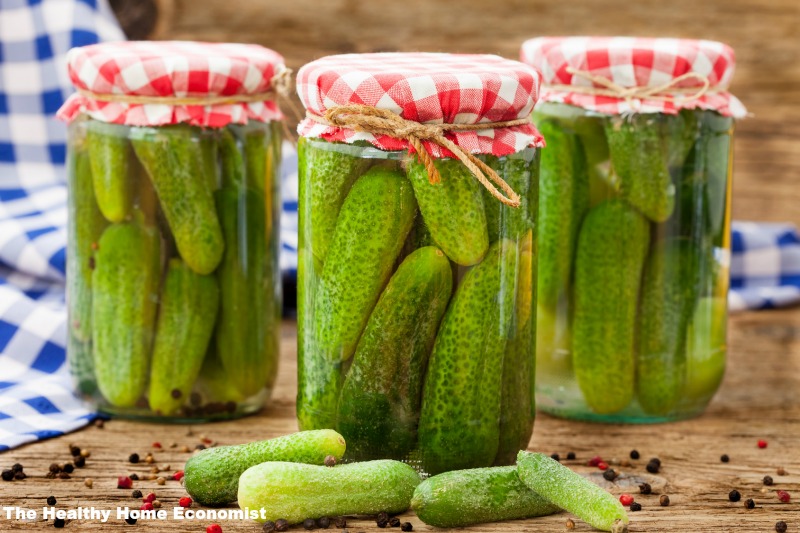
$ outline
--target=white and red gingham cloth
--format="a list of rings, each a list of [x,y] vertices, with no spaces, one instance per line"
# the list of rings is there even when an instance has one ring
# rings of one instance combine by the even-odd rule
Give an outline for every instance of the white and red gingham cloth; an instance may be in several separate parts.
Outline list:
[[[287,72],[282,56],[271,50],[257,45],[168,41],[131,41],[99,44],[71,49],[67,56],[69,75],[76,88],[102,95],[115,94],[157,97],[193,97],[250,95],[264,93],[273,89],[273,81]],[[69,121],[82,113],[104,122],[137,126],[188,123],[196,126],[221,127],[231,123],[245,123],[248,119],[263,121],[281,120],[283,116],[274,100],[206,105],[171,105],[159,103],[130,103],[101,101],[78,93],[71,96],[59,111],[59,118]]]
[[[308,113],[320,116],[333,107],[350,104],[361,104],[391,111],[408,120],[427,124],[500,122],[529,117],[537,100],[541,76],[535,69],[521,63],[492,55],[468,55],[425,53],[375,53],[371,54],[349,54],[324,57],[301,67],[297,77],[297,91]],[[445,135],[468,153],[506,155],[531,147],[544,146],[543,138],[532,124],[474,131],[451,131]],[[306,117],[297,128],[300,135],[347,143],[366,141],[383,150],[409,150],[409,141],[331,126]],[[433,157],[454,157],[450,152],[434,143],[425,141],[425,147]]]
[[[521,55],[522,61],[541,71],[543,79],[541,101],[565,103],[604,114],[639,113],[675,113],[680,109],[704,109],[716,111],[723,115],[742,119],[747,113],[745,106],[727,91],[735,70],[734,51],[727,45],[716,41],[662,38],[606,37],[541,37],[526,41],[522,46]],[[572,92],[564,86],[602,87],[585,78],[568,72],[568,67],[604,78],[622,87],[659,87],[684,74],[694,73],[708,80],[709,89],[702,97],[679,99],[687,93],[675,94],[677,101],[654,98],[634,98],[628,99]],[[700,79],[690,78],[676,84],[677,89],[699,89],[704,85]]]

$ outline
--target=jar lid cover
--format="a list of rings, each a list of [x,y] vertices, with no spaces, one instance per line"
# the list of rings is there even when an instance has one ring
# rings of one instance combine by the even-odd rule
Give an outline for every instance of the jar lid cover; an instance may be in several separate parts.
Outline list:
[[[350,114],[357,108],[369,114],[376,111],[383,119],[393,122],[394,131],[412,129],[421,135],[420,139],[425,148],[434,158],[454,156],[445,146],[424,138],[438,125],[462,125],[445,129],[443,135],[466,152],[476,154],[508,155],[528,147],[544,145],[542,138],[529,119],[539,94],[540,74],[536,70],[522,63],[492,55],[468,55],[433,53],[373,53],[328,56],[309,63],[300,69],[297,78],[297,91],[308,115],[298,126],[299,135],[347,143],[366,141],[383,150],[415,149],[402,135],[394,136],[383,130],[352,121],[332,122],[330,113],[346,108]],[[434,127],[426,133],[419,125]],[[473,127],[486,122],[486,128]]]
[[[735,70],[735,59],[732,47],[717,41],[663,38],[613,37],[541,37],[526,41],[522,46],[521,57],[524,62],[540,70],[543,77],[541,101],[566,103],[601,113],[616,114],[629,112],[640,113],[676,113],[681,109],[701,109],[714,110],[725,116],[743,117],[748,113],[742,103],[727,91]]]
[[[276,93],[285,90],[289,72],[284,65],[282,56],[271,50],[257,45],[243,44],[170,41],[130,41],[98,44],[71,49],[67,56],[69,77],[78,91],[70,97],[59,111],[59,118],[70,121],[83,112],[98,120],[112,123],[141,126],[186,123],[198,126],[220,127],[230,123],[244,123],[248,120],[272,121],[283,118],[275,99]]]

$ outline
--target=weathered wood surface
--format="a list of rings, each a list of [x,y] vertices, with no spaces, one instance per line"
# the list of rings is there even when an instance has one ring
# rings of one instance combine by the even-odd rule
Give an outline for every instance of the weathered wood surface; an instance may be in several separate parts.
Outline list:
[[[741,314],[731,320],[729,369],[720,392],[705,415],[694,420],[655,426],[596,425],[564,421],[542,415],[538,417],[530,449],[566,456],[567,451],[577,452],[576,470],[599,472],[579,465],[597,453],[607,459],[625,460],[633,447],[643,456],[631,467],[615,466],[622,473],[646,477],[644,466],[650,457],[659,456],[664,466],[652,484],[671,497],[671,507],[658,506],[659,494],[637,497],[644,509],[632,515],[631,531],[738,532],[773,532],[776,520],[786,520],[792,532],[800,530],[800,315],[800,309]],[[279,436],[297,430],[294,415],[295,378],[295,329],[292,323],[284,324],[279,381],[271,405],[259,415],[232,422],[186,426],[156,425],[113,420],[102,429],[91,427],[63,437],[25,446],[0,455],[0,467],[7,468],[19,461],[30,477],[22,482],[0,482],[0,505],[36,508],[40,513],[48,495],[55,495],[59,507],[95,506],[106,509],[141,504],[130,497],[131,490],[116,490],[116,476],[136,472],[144,478],[152,465],[127,463],[128,456],[134,451],[144,457],[156,440],[166,447],[154,453],[158,465],[179,469],[189,454],[179,450],[185,445],[194,448],[203,436],[223,445]],[[563,531],[567,513],[546,518],[475,526],[468,530],[490,532]],[[74,443],[92,452],[86,468],[77,470],[70,480],[45,480],[49,463],[69,460],[68,443]],[[134,485],[145,493],[154,490],[169,513],[185,493],[175,480],[158,487],[155,481],[137,481]],[[158,531],[201,532],[210,521],[178,521],[138,523],[136,531]],[[126,525],[114,519],[110,526],[92,520],[68,523],[70,530],[101,531]],[[52,524],[8,521],[0,514],[0,531],[39,530]],[[727,493],[734,488],[756,500],[756,509],[746,510],[741,503],[728,503]],[[221,522],[225,532],[259,532],[254,522]],[[350,521],[350,532],[378,531],[373,521]],[[780,489],[789,491],[795,499],[789,504],[780,503],[774,493]],[[405,515],[417,531],[436,531],[422,524],[414,515]],[[763,475],[772,475],[776,485],[763,487]],[[590,531],[588,525],[576,520],[576,531]],[[768,440],[767,449],[757,449],[757,439]],[[94,478],[94,488],[85,488],[84,477]],[[730,455],[731,462],[723,465],[719,458],[722,453]],[[776,469],[782,465],[790,474],[778,477]],[[618,493],[624,491],[619,486],[611,488]],[[178,448],[167,447],[174,441]]]
[[[645,0],[634,2],[626,0],[555,2],[551,0],[456,0],[385,2],[363,2],[356,0],[225,0],[156,0],[164,12],[151,38],[251,42],[263,44],[282,53],[293,70],[316,58],[333,53],[381,51],[446,51],[472,53],[487,52],[518,59],[520,45],[525,39],[541,35],[579,35],[583,34],[659,36],[714,39],[729,43],[736,50],[738,65],[731,89],[746,104],[753,115],[737,128],[733,218],[738,219],[800,222],[800,188],[796,184],[800,169],[800,3],[796,0]]]

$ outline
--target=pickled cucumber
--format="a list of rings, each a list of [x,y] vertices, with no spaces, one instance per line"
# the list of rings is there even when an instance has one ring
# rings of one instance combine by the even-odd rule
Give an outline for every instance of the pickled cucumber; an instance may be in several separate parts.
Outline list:
[[[489,241],[482,186],[459,159],[437,159],[434,163],[441,176],[441,183],[431,185],[426,167],[411,157],[407,163],[407,173],[412,185],[421,213],[434,241],[452,261],[465,266],[473,265],[481,261],[488,249]]]
[[[309,518],[315,519],[323,516],[364,515],[385,512],[395,514],[408,509],[415,488],[420,482],[419,475],[407,464],[390,460],[377,460],[329,467],[283,462],[267,462],[250,468],[243,473],[239,481],[238,503],[241,508],[263,511],[258,521],[285,519],[291,524],[300,523]]]
[[[216,274],[220,292],[220,307],[216,330],[216,345],[218,355],[226,372],[244,396],[250,396],[271,385],[277,370],[277,338],[275,332],[280,315],[273,278],[274,256],[270,251],[269,237],[266,231],[267,224],[263,194],[251,189],[238,190],[224,187],[217,192],[217,209],[226,245],[222,259]]]
[[[667,415],[676,407],[682,396],[686,374],[686,350],[687,328],[695,308],[699,290],[700,264],[698,254],[691,240],[683,238],[675,238],[655,244],[644,268],[642,286],[641,308],[638,325],[637,396],[640,405],[645,412],[652,415]]]
[[[411,253],[398,268],[375,306],[356,350],[352,365],[343,386],[339,403],[338,429],[349,442],[348,456],[361,460],[379,458],[403,458],[416,445],[416,432],[424,373],[437,330],[450,298],[452,287],[452,277],[450,263],[442,251],[434,247],[423,247]]]
[[[481,263],[468,271],[462,280],[445,314],[434,345],[424,386],[418,436],[424,471],[435,474],[448,470],[489,466],[495,458],[499,445],[499,428],[504,354],[513,314],[516,270],[516,245],[511,241],[503,239],[492,245]]]
[[[403,175],[396,171],[375,167],[356,181],[342,206],[332,243],[316,290],[313,322],[315,347],[328,362],[346,361],[353,355],[356,345],[377,300],[392,273],[392,268],[411,229],[416,211],[416,204],[411,186]]]
[[[342,459],[346,446],[343,437],[332,430],[298,432],[268,440],[232,446],[222,446],[206,449],[188,459],[184,469],[184,484],[187,491],[198,503],[208,506],[220,506],[236,501],[240,476],[250,467],[271,461],[283,461],[316,465],[322,465],[328,454],[338,460]]]
[[[724,376],[726,363],[727,341],[727,297],[704,297],[699,299],[687,328],[686,349],[687,368],[686,373],[686,383],[683,395],[684,399],[696,405],[709,401],[719,387]]]
[[[500,158],[492,156],[487,156],[487,164],[497,172],[500,177],[520,195],[520,206],[516,208],[507,206],[492,196],[486,188],[481,187],[485,205],[489,242],[494,242],[503,237],[514,239],[519,239],[529,230],[534,227],[538,205],[531,205],[530,199],[526,192],[531,190],[531,168],[536,165],[530,161],[520,157],[508,156]]]
[[[559,508],[528,488],[519,478],[515,466],[483,468],[447,472],[428,478],[418,485],[411,501],[411,507],[420,519],[427,524],[441,528],[463,527],[468,525],[506,520],[545,516],[558,512]]]
[[[119,407],[133,407],[146,388],[156,314],[161,265],[160,260],[160,240],[155,229],[144,227],[137,222],[110,225],[100,238],[92,280],[93,350],[98,387],[105,398],[113,405]]]
[[[169,263],[164,283],[153,348],[149,390],[149,404],[151,409],[160,415],[174,415],[187,400],[201,368],[214,327],[219,306],[219,290],[216,279],[212,276],[201,276],[192,271],[179,259],[172,259]]]
[[[633,398],[634,390],[635,360],[634,344],[641,275],[649,244],[649,226],[646,219],[622,200],[612,198],[589,211],[580,230],[576,255],[576,269],[574,286],[573,361],[575,375],[586,402],[593,411],[600,414],[613,413],[627,406]]]
[[[220,264],[225,247],[222,232],[215,208],[213,191],[209,185],[207,164],[208,156],[203,154],[203,148],[207,147],[189,125],[154,128],[132,128],[131,138],[135,152],[151,179],[181,256],[189,267],[199,274],[209,274]]]
[[[613,117],[606,122],[606,135],[608,142],[612,167],[619,180],[618,186],[621,197],[651,220],[655,222],[664,222],[670,217],[674,209],[675,199],[675,188],[671,180],[663,148],[660,130],[657,117],[646,114],[635,114],[628,117]]]
[[[680,172],[694,144],[700,131],[696,110],[683,109],[676,114],[660,114],[661,126],[661,132],[667,164],[670,170],[675,169]]]
[[[87,129],[85,142],[89,156],[94,186],[95,197],[100,210],[109,222],[121,222],[130,216],[133,205],[133,184],[129,176],[130,160],[130,145],[128,140],[124,135],[124,127],[92,121]]]

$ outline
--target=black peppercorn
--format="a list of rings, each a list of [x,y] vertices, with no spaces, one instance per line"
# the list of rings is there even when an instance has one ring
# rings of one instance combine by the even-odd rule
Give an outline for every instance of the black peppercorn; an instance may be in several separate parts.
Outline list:
[[[400,522],[399,518],[395,517],[391,517],[389,521],[389,525],[392,527],[398,527],[400,526]]]
[[[139,462],[140,458],[138,454],[136,453],[132,453],[129,457],[129,462],[135,464]]]
[[[82,468],[86,465],[86,461],[85,457],[82,456],[78,456],[73,462],[74,466],[79,467],[77,468]]]
[[[638,451],[634,449],[630,453],[630,458],[636,460],[640,459],[640,455]]]
[[[68,473],[72,473],[74,470],[74,465],[71,463],[66,463],[62,468],[63,471]]]
[[[721,462],[726,463],[728,463],[730,460],[729,456],[727,454],[723,454],[720,458]]]
[[[14,479],[17,480],[24,480],[27,476],[24,472],[20,471],[21,472],[16,472],[14,475]]]
[[[331,455],[327,455],[324,459],[324,465],[328,467],[332,467],[336,465],[336,461],[337,462],[335,457]]]
[[[662,495],[659,500],[660,505],[665,507],[670,505],[670,499],[668,495]]]
[[[413,530],[413,525],[409,522],[404,522],[401,526],[401,531],[406,532],[414,531]]]
[[[567,460],[575,460],[576,458],[576,454],[573,452],[568,452],[567,456]]]
[[[177,389],[172,389],[171,393],[171,397],[174,399],[178,399],[181,398],[182,394],[180,390],[176,388]]]
[[[637,502],[633,502],[630,506],[630,511],[635,512],[640,511],[642,508],[641,504]]]
[[[137,489],[133,491],[131,496],[135,499],[142,498],[143,494],[140,489]]]
[[[778,533],[784,533],[788,530],[787,524],[783,521],[778,521],[775,525],[775,531]]]
[[[346,518],[342,517],[337,517],[334,522],[336,527],[342,529],[346,528],[347,524]]]
[[[322,517],[317,520],[317,526],[322,529],[328,529],[330,525],[330,519],[327,517]]]
[[[767,486],[769,486],[773,485],[773,479],[771,476],[767,475],[763,477],[763,484]]]
[[[617,478],[617,474],[614,469],[609,468],[603,472],[603,478],[608,481],[613,481]]]
[[[262,531],[265,533],[270,533],[274,531],[275,531],[275,523],[271,521],[267,520],[269,521],[264,522],[262,526]]]
[[[54,524],[53,524],[55,528],[63,528],[65,525],[65,520],[62,518],[55,518],[54,520]]]
[[[554,460],[556,461],[560,461],[560,455],[557,453],[552,453],[550,457]]]
[[[739,491],[734,489],[734,490],[730,491],[728,497],[729,495],[729,500],[732,502],[736,502],[740,501],[741,497],[741,495]]]
[[[23,470],[23,465],[19,463],[14,463],[16,464],[12,465],[11,470],[15,473],[22,472]]]
[[[49,472],[56,474],[60,472],[61,470],[61,466],[56,463],[52,463],[49,467]]]
[[[380,528],[384,528],[388,527],[389,523],[389,521],[387,520],[377,519],[376,522],[377,527]]]
[[[377,515],[376,520],[378,521],[382,521],[384,520],[388,522],[389,518],[389,517],[388,513],[384,512],[381,512]]]
[[[75,457],[79,456],[81,453],[81,448],[77,446],[73,445],[71,445],[69,449],[70,449],[70,454]]]
[[[46,499],[48,505],[52,506],[56,505],[57,501],[55,497],[51,495]]]
[[[660,462],[658,463],[651,460],[646,466],[646,470],[650,473],[655,474],[659,472],[660,466]]]
[[[755,503],[753,499],[751,497],[744,502],[744,506],[748,509],[752,509],[755,508]]]
[[[304,529],[308,530],[312,530],[316,528],[316,522],[313,518],[308,518],[304,520],[303,525]]]
[[[130,525],[135,525],[137,521],[137,519],[135,518],[129,517],[125,519],[125,522]]]
[[[133,473],[129,476],[131,480],[135,481],[139,480],[139,476],[135,473]]]
[[[289,529],[289,525],[286,519],[278,519],[275,523],[275,531],[281,532],[288,531]]]
[[[195,450],[202,450],[206,449],[206,446],[203,444],[199,444],[195,446]],[[277,522],[276,523],[277,525]]]
[[[2,471],[2,479],[5,481],[13,481],[15,473],[12,470],[8,469]]]
[[[57,476],[61,479],[70,479],[70,475],[66,472],[60,472]],[[22,473],[18,473],[17,476],[21,475],[20,474],[24,476],[24,474]]]
[[[652,493],[652,488],[650,484],[648,483],[641,483],[639,486],[640,493],[643,494],[647,495]]]
[[[655,457],[653,458],[651,458],[649,462],[658,464],[659,468],[661,466],[661,462],[659,458]]]

